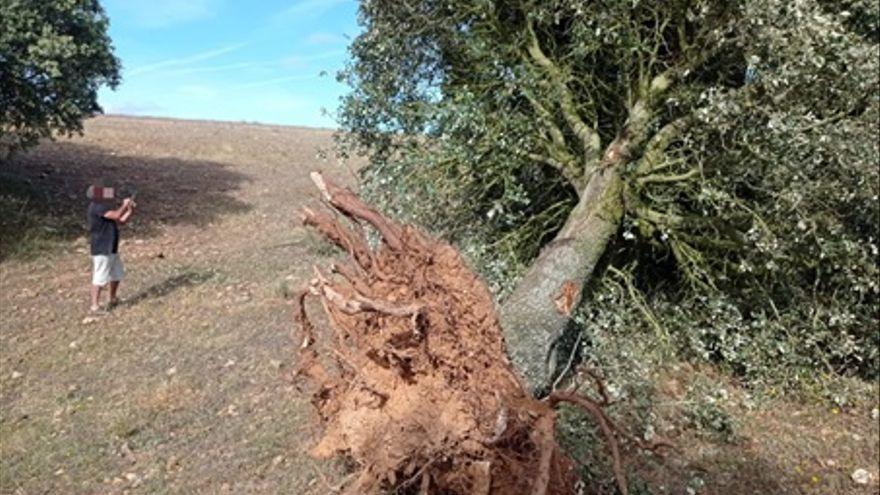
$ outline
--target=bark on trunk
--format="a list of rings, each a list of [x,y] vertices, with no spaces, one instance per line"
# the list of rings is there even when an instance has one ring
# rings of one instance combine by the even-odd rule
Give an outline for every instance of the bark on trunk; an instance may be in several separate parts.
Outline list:
[[[623,216],[623,208],[621,196],[622,182],[618,167],[606,166],[592,174],[578,202],[554,240],[545,247],[501,307],[500,316],[508,354],[534,395],[548,386],[554,363],[551,354],[569,321],[569,315],[559,306],[572,307],[579,302],[581,289],[594,270],[608,243],[616,233]],[[562,297],[572,298],[565,289],[572,286],[577,288],[573,301],[566,301],[561,305],[556,301]]]

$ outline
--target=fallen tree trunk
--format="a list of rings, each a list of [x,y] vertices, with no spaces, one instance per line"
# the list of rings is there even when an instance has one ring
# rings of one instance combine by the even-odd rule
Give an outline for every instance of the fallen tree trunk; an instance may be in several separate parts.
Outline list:
[[[300,356],[294,376],[299,382],[305,376],[314,387],[312,400],[326,429],[311,453],[319,458],[346,457],[357,467],[344,492],[352,494],[403,493],[438,494],[573,494],[575,479],[572,462],[555,440],[555,406],[566,401],[594,417],[608,445],[620,491],[627,493],[616,436],[620,433],[602,409],[608,398],[595,400],[558,391],[541,400],[533,398],[507,358],[503,336],[489,291],[453,247],[383,217],[349,191],[325,181],[318,173],[312,178],[330,206],[349,219],[356,230],[342,224],[339,218],[306,209],[302,220],[350,254],[351,265],[334,265],[325,271],[315,268],[315,277],[299,297]],[[318,332],[309,320],[305,302],[309,295],[319,300],[329,322],[329,331]],[[379,248],[371,250],[361,228],[364,221],[381,233]]]
[[[653,118],[649,103],[664,93],[670,85],[671,73],[655,77],[643,97],[632,106],[627,122],[618,137],[605,148],[600,160],[584,162],[585,185],[579,196],[579,200],[555,238],[543,248],[501,307],[501,320],[511,357],[532,393],[541,393],[548,388],[555,365],[555,346],[570,321],[568,310],[580,302],[581,290],[594,274],[597,264],[620,227],[624,214],[624,182],[620,172],[639,155],[645,142],[662,151],[671,136],[680,130],[680,125],[671,125],[656,132],[649,141],[648,125]]]
[[[608,243],[618,230],[623,214],[621,195],[622,182],[617,168],[606,167],[593,174],[566,222],[554,240],[545,247],[520,280],[515,289],[505,300],[500,310],[501,322],[511,359],[533,394],[547,388],[555,363],[552,350],[569,322],[569,309],[578,304],[584,282],[589,279]]]

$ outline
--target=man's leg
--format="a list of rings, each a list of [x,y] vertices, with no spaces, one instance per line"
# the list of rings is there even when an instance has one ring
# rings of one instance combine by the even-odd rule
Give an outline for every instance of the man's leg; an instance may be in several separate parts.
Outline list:
[[[90,311],[98,311],[100,308],[99,304],[101,291],[103,286],[97,285],[91,285],[91,304]]]
[[[109,290],[110,300],[109,304],[111,308],[119,303],[117,293],[121,281],[124,275],[124,268],[121,259],[118,254],[110,255],[110,286]]]
[[[100,297],[103,287],[106,286],[110,278],[110,265],[107,255],[95,255],[91,257],[93,269],[91,291],[91,304],[90,311],[95,312],[100,310]]]
[[[118,304],[117,292],[120,282],[120,281],[116,280],[110,282],[109,287],[109,300],[110,298],[109,304],[112,306]]]

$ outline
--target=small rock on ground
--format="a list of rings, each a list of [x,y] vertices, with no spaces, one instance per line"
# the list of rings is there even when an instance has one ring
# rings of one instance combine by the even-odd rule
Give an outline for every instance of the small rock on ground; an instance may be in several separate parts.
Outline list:
[[[867,470],[863,469],[858,469],[853,472],[851,476],[853,480],[856,484],[863,485],[867,485],[870,480],[870,476]]]

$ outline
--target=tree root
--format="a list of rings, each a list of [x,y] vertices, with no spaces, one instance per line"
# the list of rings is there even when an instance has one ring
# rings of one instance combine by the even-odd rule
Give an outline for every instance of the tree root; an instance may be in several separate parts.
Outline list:
[[[637,440],[619,430],[602,409],[608,402],[601,380],[594,376],[601,401],[565,392],[554,392],[542,401],[532,398],[508,360],[493,301],[484,283],[468,268],[455,248],[387,219],[352,193],[313,173],[312,178],[327,204],[350,221],[352,229],[326,214],[304,209],[302,219],[350,255],[352,265],[332,265],[327,276],[317,268],[308,288],[299,293],[295,318],[301,333],[298,363],[292,376],[299,382],[305,376],[314,389],[312,401],[326,429],[311,453],[320,458],[344,456],[357,466],[348,485],[340,488],[344,493],[503,494],[561,495],[574,492],[573,463],[555,440],[556,406],[567,402],[589,413],[598,424],[612,456],[614,473],[622,493],[627,494],[618,438]],[[306,299],[317,298],[328,320],[327,331],[317,333],[307,314]],[[370,249],[361,222],[366,222],[381,234],[380,246]]]

